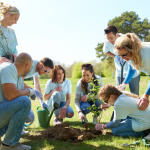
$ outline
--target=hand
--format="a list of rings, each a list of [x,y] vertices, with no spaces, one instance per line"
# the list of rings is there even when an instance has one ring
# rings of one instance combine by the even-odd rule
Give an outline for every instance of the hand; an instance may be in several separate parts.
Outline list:
[[[36,98],[36,95],[34,93],[33,95],[29,97],[33,100],[37,99]]]
[[[15,61],[17,56],[13,53],[12,54],[14,58],[14,62]]]
[[[67,106],[65,106],[61,108],[59,112],[60,114],[59,118],[63,119],[64,118],[66,117],[67,110]]]
[[[87,96],[85,95],[81,97],[81,101],[84,102],[88,101],[87,100]]]
[[[0,64],[1,64],[5,62],[10,62],[11,64],[11,60],[8,59],[4,57],[3,56],[0,62]]]
[[[33,89],[27,88],[29,91],[28,97],[29,96],[30,97],[34,95],[35,95],[35,90],[32,88]]]
[[[29,123],[30,126],[34,121],[35,117],[32,109],[31,109],[27,117],[25,122],[28,123]]]
[[[45,110],[45,106],[49,112],[49,108],[47,104],[42,100],[40,100],[41,106],[43,110]]]
[[[121,63],[121,64],[125,62],[126,61],[119,56],[117,54],[114,59]]]
[[[106,110],[107,109],[111,106],[110,104],[106,103],[104,104],[102,104],[102,109]]]
[[[125,90],[125,89],[127,85],[126,83],[123,83],[116,88],[121,91]]]
[[[81,112],[79,112],[79,116],[81,121],[83,121],[83,117],[85,121],[87,121],[86,116]]]
[[[96,123],[95,129],[98,130],[103,130],[104,128],[104,124],[102,124],[98,123],[97,125]]]
[[[36,90],[34,90],[34,92],[36,96],[38,99],[39,100],[43,100],[43,95],[39,92]]]
[[[138,109],[141,110],[145,110],[149,105],[149,100],[147,95],[146,97],[145,93],[140,99],[139,103],[137,104],[139,105]]]
[[[54,90],[60,92],[62,91],[62,87],[60,87],[62,86],[58,87]]]

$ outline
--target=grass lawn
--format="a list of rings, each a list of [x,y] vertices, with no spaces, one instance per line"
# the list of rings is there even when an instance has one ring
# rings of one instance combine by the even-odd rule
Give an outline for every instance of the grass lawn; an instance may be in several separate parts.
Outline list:
[[[135,141],[139,140],[142,142],[135,148],[138,150],[144,150],[149,148],[144,147],[141,138],[133,138],[135,137],[126,138],[118,137],[110,135],[106,133],[106,135],[101,135],[96,138],[97,139],[89,140],[85,141],[77,146],[72,144],[67,141],[65,142],[61,141],[47,140],[30,140],[26,137],[27,138],[21,138],[21,142],[28,145],[32,146],[32,150],[92,150],[96,149],[107,150],[132,149],[130,148],[126,148],[121,146],[122,144],[127,143],[132,143]],[[79,79],[69,79],[72,83],[72,87],[71,104],[70,104],[74,110],[74,117],[71,119],[66,118],[65,117],[64,122],[68,122],[70,126],[77,128],[83,128],[77,112],[75,106],[74,99],[75,101],[75,94],[76,84]],[[39,100],[34,100],[36,101],[32,101],[32,108],[34,112],[35,116],[35,120],[33,124],[29,127],[30,134],[36,134],[36,132],[43,130],[42,128],[38,128],[37,125],[37,116],[36,109],[38,105],[40,105]],[[145,77],[141,77],[140,86],[140,97],[143,94],[148,84],[148,78],[147,76]],[[103,113],[103,114],[101,122],[104,123],[110,122],[109,121],[113,110],[113,106]],[[102,78],[103,82],[103,84],[107,84],[108,83],[114,85],[115,85],[115,79],[109,78]],[[87,115],[87,116],[89,123],[89,125],[92,129],[94,126],[92,123],[92,115],[91,113]],[[44,93],[44,90],[47,79],[41,79],[40,82],[41,83],[42,93]],[[26,83],[32,87],[33,87],[33,82],[31,81],[25,81]],[[53,126],[53,117],[49,125]],[[107,132],[112,132],[109,130],[107,130]],[[127,90],[129,91],[129,89],[127,86]]]

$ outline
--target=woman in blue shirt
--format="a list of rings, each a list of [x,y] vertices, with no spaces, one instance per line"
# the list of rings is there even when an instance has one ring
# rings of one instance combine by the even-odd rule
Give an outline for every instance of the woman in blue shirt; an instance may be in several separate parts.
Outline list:
[[[54,111],[55,118],[54,119],[54,125],[58,124],[62,124],[60,123],[64,121],[62,120],[66,117],[70,118],[73,117],[74,113],[74,112],[71,106],[69,105],[71,100],[71,81],[65,78],[65,71],[62,66],[58,65],[55,65],[53,69],[51,74],[51,78],[47,83],[44,92],[44,100],[48,100],[47,103],[51,112],[52,108],[53,110],[53,106],[55,102],[59,104],[59,108]]]
[[[5,5],[1,6],[3,10],[2,13],[3,16],[0,22],[0,32],[1,30],[0,39],[0,64],[7,61],[8,62],[13,62],[15,58],[16,60],[16,56],[18,53],[16,47],[18,45],[16,36],[14,30],[8,26],[12,26],[13,24],[17,24],[17,22],[19,18],[20,14],[18,9],[15,7],[8,4]]]
[[[129,68],[128,73],[122,85],[119,86],[118,89],[123,90],[132,78],[136,70],[139,71],[145,71],[149,76],[150,74],[150,43],[148,42],[143,42],[133,33],[127,33],[125,36],[121,37],[116,40],[114,50],[117,51],[118,55],[122,57],[124,59],[130,64]],[[150,87],[150,81],[146,91],[140,100],[138,105],[140,110],[144,110],[148,107],[149,103]]]

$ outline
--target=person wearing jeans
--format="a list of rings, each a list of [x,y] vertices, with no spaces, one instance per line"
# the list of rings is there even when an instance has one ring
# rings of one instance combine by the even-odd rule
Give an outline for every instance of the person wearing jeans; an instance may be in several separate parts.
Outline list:
[[[148,108],[146,110],[142,111],[138,109],[138,104],[140,100],[138,96],[134,94],[127,92],[126,91],[122,92],[115,87],[107,84],[100,89],[99,93],[99,97],[101,97],[105,102],[111,104],[109,105],[114,105],[114,117],[112,121],[106,124],[100,124],[102,123],[96,124],[95,128],[96,130],[100,130],[109,128],[111,129],[113,134],[119,136],[127,137],[130,136],[138,136],[140,137],[144,135],[144,130],[146,130],[150,128],[150,116],[149,118],[150,110],[150,106],[148,106]],[[129,116],[128,118],[126,117]]]
[[[20,53],[16,58],[15,62],[13,63],[6,62],[0,65],[0,117],[0,140],[1,142],[1,137],[5,134],[4,140],[2,142],[1,146],[1,150],[23,150],[23,149],[27,150],[31,149],[31,147],[26,145],[20,144],[19,141],[23,127],[25,121],[28,115],[31,108],[31,102],[28,96],[31,96],[35,93],[30,89],[26,88],[26,87],[23,82],[23,80],[21,76],[25,76],[30,70],[32,66],[32,60],[31,56],[26,53]]]
[[[92,65],[90,64],[83,64],[81,67],[82,73],[82,77],[78,82],[76,87],[76,91],[75,104],[77,110],[79,114],[80,119],[82,122],[84,118],[85,121],[87,121],[86,114],[90,113],[91,111],[90,107],[94,104],[97,108],[98,109],[94,110],[96,114],[96,110],[99,111],[101,111],[100,106],[101,108],[102,101],[97,97],[97,93],[95,93],[96,95],[94,101],[90,99],[89,94],[92,94],[92,91],[89,91],[93,88],[92,83],[99,87],[103,85],[102,80],[100,76],[94,74],[94,70]],[[94,116],[93,117],[93,124],[96,124],[97,122],[97,118],[99,114],[98,113]]]
[[[65,117],[72,118],[74,114],[74,112],[71,106],[69,105],[71,100],[71,81],[67,79],[65,79],[65,71],[62,66],[58,65],[55,65],[53,69],[51,74],[51,78],[47,83],[44,92],[44,100],[47,100],[47,104],[49,108],[50,112],[53,109],[54,105],[54,103],[58,103],[59,104],[59,108],[54,111],[54,125],[58,124],[62,124],[61,123]]]

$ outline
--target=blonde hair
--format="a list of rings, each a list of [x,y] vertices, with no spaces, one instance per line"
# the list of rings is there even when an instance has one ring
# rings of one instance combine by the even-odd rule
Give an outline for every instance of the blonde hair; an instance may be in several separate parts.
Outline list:
[[[1,4],[2,10],[2,12],[1,12],[3,15],[7,13],[8,12],[13,15],[14,14],[18,14],[19,13],[20,14],[19,10],[14,6],[12,6],[9,4],[3,4],[2,6]]]
[[[140,99],[139,98],[139,96],[125,91],[121,91],[117,89],[117,88],[112,85],[107,84],[103,86],[102,86],[99,91],[98,95],[100,96],[98,97],[103,97],[107,99],[111,96],[109,95],[113,95],[118,97],[119,96],[124,93],[125,94],[128,96],[136,98]]]
[[[132,33],[128,33],[124,35],[125,36],[120,37],[116,40],[114,50],[117,50],[115,49],[119,50],[123,48],[124,48],[128,51],[132,53],[132,63],[133,63],[132,67],[137,70],[140,70],[142,67],[142,61],[140,51],[141,47],[142,49],[143,44],[142,42],[136,34]]]

